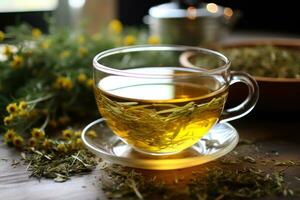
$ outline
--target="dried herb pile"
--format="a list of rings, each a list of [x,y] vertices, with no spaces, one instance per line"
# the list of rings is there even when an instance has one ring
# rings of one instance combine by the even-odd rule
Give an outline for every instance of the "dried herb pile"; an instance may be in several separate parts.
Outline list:
[[[283,47],[279,47],[268,45],[263,45],[265,46],[245,47],[231,48],[220,50],[232,61],[231,68],[232,70],[245,71],[252,75],[257,76],[267,77],[286,78],[300,78],[300,49],[288,49]]]
[[[234,151],[224,158],[214,162],[203,165],[203,168],[193,171],[190,175],[186,176],[178,175],[170,182],[171,176],[167,176],[168,181],[157,176],[152,176],[146,171],[127,168],[102,162],[100,164],[100,169],[102,170],[101,183],[102,188],[109,199],[153,199],[157,198],[162,199],[199,199],[203,200],[228,199],[254,199],[263,197],[278,196],[300,196],[300,191],[290,188],[289,184],[285,179],[285,170],[289,167],[293,167],[300,166],[300,162],[292,161],[279,161],[273,158],[279,153],[265,156],[262,158],[249,156],[253,154],[253,150],[257,147],[255,144],[242,141],[237,149],[240,152]],[[266,166],[264,168],[257,166]],[[252,151],[252,154],[248,153]]]

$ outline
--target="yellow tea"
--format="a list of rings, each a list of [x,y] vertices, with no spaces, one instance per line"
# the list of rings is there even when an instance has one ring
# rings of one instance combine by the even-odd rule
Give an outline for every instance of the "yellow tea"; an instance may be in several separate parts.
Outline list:
[[[107,121],[108,126],[125,142],[129,144],[138,151],[154,154],[165,154],[178,152],[191,146],[207,133],[212,126],[216,123],[223,110],[227,95],[227,86],[221,86],[217,78],[211,77],[197,77],[186,79],[147,79],[130,77],[108,76],[95,85],[95,94],[98,107],[101,114]],[[141,74],[141,71],[149,72],[149,68],[137,69]],[[176,70],[168,69],[174,74]],[[155,68],[156,72],[159,73],[159,68]]]

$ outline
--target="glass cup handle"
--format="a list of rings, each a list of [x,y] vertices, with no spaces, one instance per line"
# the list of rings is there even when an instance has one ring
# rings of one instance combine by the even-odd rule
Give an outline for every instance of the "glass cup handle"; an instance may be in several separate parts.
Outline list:
[[[243,72],[238,72],[232,71],[231,73],[230,71],[231,78],[230,85],[240,82],[246,84],[248,87],[248,95],[247,97],[242,103],[235,107],[227,109],[224,110],[220,118],[220,123],[221,123],[237,119],[242,117],[249,113],[254,107],[258,100],[259,94],[259,88],[257,83],[255,79],[248,74]]]

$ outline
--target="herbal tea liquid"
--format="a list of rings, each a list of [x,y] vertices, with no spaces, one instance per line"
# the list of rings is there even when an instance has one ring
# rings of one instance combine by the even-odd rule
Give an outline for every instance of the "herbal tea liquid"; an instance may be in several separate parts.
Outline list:
[[[147,153],[158,154],[165,154],[178,152],[191,146],[199,140],[217,121],[223,110],[227,95],[227,87],[221,85],[216,78],[210,77],[198,77],[181,79],[177,80],[171,79],[151,79],[115,76],[107,76],[99,81],[95,88],[96,99],[99,110],[101,114],[107,121],[108,126],[124,141],[132,146],[137,150]],[[152,68],[135,69],[140,73],[144,70],[148,73]],[[160,69],[165,72],[165,68],[154,68],[158,74]],[[170,73],[177,73],[175,69],[169,68]]]

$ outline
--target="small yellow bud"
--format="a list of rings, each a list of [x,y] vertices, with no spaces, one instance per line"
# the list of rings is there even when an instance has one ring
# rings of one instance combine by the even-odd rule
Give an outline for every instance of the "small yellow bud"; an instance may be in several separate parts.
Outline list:
[[[118,34],[122,32],[123,27],[122,23],[118,20],[114,19],[116,20],[112,20],[109,24],[108,28],[111,33]]]
[[[33,137],[31,137],[28,141],[28,146],[32,147],[36,147],[37,145],[37,139]]]
[[[92,130],[91,130],[87,132],[87,136],[91,137],[93,139],[97,137],[97,135],[96,131]]]
[[[49,139],[45,139],[42,144],[42,145],[45,149],[49,149],[52,145],[52,141]]]
[[[35,38],[39,38],[42,34],[41,30],[37,28],[33,28],[32,31],[32,36]]]
[[[149,37],[148,40],[148,44],[153,44],[153,45],[161,43],[160,42],[160,40],[158,36],[153,35]]]
[[[63,89],[69,91],[73,88],[73,83],[71,79],[67,77],[63,77],[61,76],[57,78],[54,84],[54,87],[58,89]]]
[[[74,132],[75,137],[79,138],[80,136],[81,138],[81,131],[75,131],[75,134]]]
[[[81,139],[79,138],[77,138],[76,141],[76,147],[79,148],[83,147],[83,143]]]
[[[28,106],[27,102],[25,101],[20,101],[19,104],[18,108],[20,109],[18,110],[23,110],[27,108]]]
[[[57,150],[60,152],[67,152],[67,149],[65,144],[63,143],[61,143],[57,145]]]
[[[94,85],[94,83],[93,79],[88,79],[86,82],[86,87],[92,89]]]
[[[0,41],[3,41],[5,38],[5,33],[2,31],[0,31]]]
[[[123,44],[127,46],[132,45],[136,43],[136,38],[134,36],[130,35],[129,35],[125,37],[123,41]]]
[[[45,132],[42,130],[38,128],[33,128],[31,132],[32,137],[37,138],[35,139],[40,139],[44,137],[45,136]]]
[[[86,81],[87,79],[87,78],[86,74],[82,73],[80,73],[77,78],[78,82],[82,83]]]
[[[18,108],[16,103],[13,103],[9,104],[6,108],[7,112],[10,113],[16,113],[18,109]]]
[[[23,57],[21,56],[16,55],[13,57],[13,61],[11,63],[11,67],[16,70],[20,69],[21,68],[24,61]]]
[[[85,36],[84,35],[80,35],[77,39],[78,43],[80,44],[84,44],[86,40]]]
[[[23,137],[19,135],[15,135],[13,139],[13,144],[14,146],[19,148],[23,146],[24,141]]]
[[[29,117],[30,115],[28,111],[26,110],[22,110],[18,112],[18,115],[23,118]]]
[[[4,119],[4,125],[7,126],[11,125],[12,121],[13,123],[14,116],[12,115],[8,115],[10,116],[6,116]]]
[[[9,45],[5,45],[4,47],[3,54],[7,56],[10,56],[13,52],[10,46]]]
[[[12,142],[13,139],[16,134],[14,130],[12,129],[8,129],[5,134],[4,137],[4,139],[5,143]]]
[[[67,129],[62,132],[63,138],[68,139],[69,139],[73,136],[74,132],[74,131],[70,129]]]

